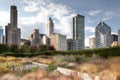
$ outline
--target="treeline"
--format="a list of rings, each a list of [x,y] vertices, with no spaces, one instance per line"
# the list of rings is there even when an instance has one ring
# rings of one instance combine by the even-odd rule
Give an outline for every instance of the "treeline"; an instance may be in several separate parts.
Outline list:
[[[4,44],[0,44],[0,55],[7,56],[23,57],[33,57],[39,55],[50,55],[48,56],[55,55],[72,55],[70,54],[75,55],[83,55],[87,57],[91,57],[95,56],[93,55],[98,56],[102,58],[116,57],[120,56],[120,47],[103,48],[97,49],[89,49],[85,50],[73,51],[55,51],[55,48],[52,46],[42,45],[35,47],[37,46],[31,46],[29,47],[25,45],[20,47],[20,48],[16,45],[14,45],[8,46]]]
[[[56,49],[52,46],[44,45],[34,46],[30,46],[24,45],[20,47],[18,45],[14,45],[14,44],[7,46],[9,45],[4,44],[0,44],[0,55],[5,56],[9,56],[22,57],[29,57],[36,56],[38,53],[46,51],[53,51]]]

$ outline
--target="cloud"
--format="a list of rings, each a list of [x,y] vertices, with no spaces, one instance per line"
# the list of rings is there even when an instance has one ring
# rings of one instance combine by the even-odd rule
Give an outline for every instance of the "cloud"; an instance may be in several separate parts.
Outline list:
[[[41,5],[45,5],[45,3],[41,0],[40,1],[36,3],[35,1],[29,0],[31,1],[25,0],[24,0],[27,6],[24,7],[24,11],[27,12],[35,12],[39,11],[39,7],[37,6]]]
[[[4,26],[8,24],[10,22],[9,17],[10,17],[10,13],[9,12],[1,11],[0,12],[0,26]]]
[[[72,30],[71,32],[72,27],[71,29],[72,25],[72,17],[75,16],[75,13],[73,12],[72,11],[70,8],[64,5],[60,4],[56,4],[52,2],[51,2],[48,0],[37,0],[33,1],[33,0],[28,1],[28,0],[27,1],[25,0],[25,3],[28,4],[24,6],[24,11],[27,12],[36,12],[35,14],[37,15],[33,16],[21,17],[19,20],[19,24],[21,24],[25,26],[31,26],[31,30],[34,26],[32,25],[35,25],[39,23],[40,24],[41,24],[45,24],[41,26],[41,25],[40,26],[41,28],[39,29],[43,28],[44,26],[46,30],[47,21],[49,17],[52,17],[53,21],[55,26],[54,27],[55,32],[60,33],[66,35],[67,35],[68,38],[71,37],[71,34]],[[26,30],[26,32],[28,32],[30,35],[30,31]],[[32,9],[29,9],[30,7]],[[24,31],[25,31],[25,30],[21,30]],[[45,30],[44,32],[46,33]],[[34,6],[33,4],[34,2]],[[28,9],[26,9],[27,7]],[[48,3],[49,2],[51,3]]]
[[[102,10],[91,10],[93,11],[89,11],[88,14],[91,16],[95,16],[102,12]]]
[[[104,21],[108,20],[112,18],[114,14],[114,12],[110,11],[108,11],[104,13],[104,16],[103,21]]]
[[[95,27],[92,27],[86,26],[85,29],[86,32],[90,32],[94,33],[95,31]]]
[[[115,32],[111,32],[111,34],[116,34],[117,36],[117,33]]]

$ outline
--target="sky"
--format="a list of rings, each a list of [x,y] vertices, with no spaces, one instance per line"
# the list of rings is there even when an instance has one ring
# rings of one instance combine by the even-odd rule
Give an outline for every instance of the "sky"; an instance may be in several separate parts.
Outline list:
[[[36,29],[39,29],[40,33],[46,34],[47,21],[50,16],[53,20],[54,24],[54,32],[56,33],[60,33],[67,36],[67,38],[71,38],[72,36],[72,18],[78,14],[86,16],[85,17],[85,45],[88,46],[89,46],[89,38],[94,37],[95,35],[95,28],[100,21],[103,21],[111,27],[112,33],[113,34],[117,34],[118,29],[120,29],[120,0],[0,0],[0,26],[3,26],[3,29],[10,21],[10,7],[11,5],[15,5],[17,6],[18,14],[18,27],[21,28],[21,37],[27,39],[36,27]]]

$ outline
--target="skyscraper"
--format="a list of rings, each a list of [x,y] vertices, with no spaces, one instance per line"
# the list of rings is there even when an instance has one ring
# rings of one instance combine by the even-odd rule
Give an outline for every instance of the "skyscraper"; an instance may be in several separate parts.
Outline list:
[[[16,16],[18,15],[17,12],[17,7],[14,5],[12,5],[10,9],[10,23],[7,23],[9,24],[5,26],[5,43],[9,45],[13,44],[20,45],[21,31],[17,26],[18,25],[17,22],[18,17]]]
[[[47,25],[47,36],[50,37],[50,35],[54,33],[54,24],[52,18],[51,20],[51,16],[48,20]]]
[[[111,29],[106,23],[102,22],[100,22],[95,29],[95,33],[96,43],[96,48],[99,48],[110,47],[111,43]]]
[[[76,40],[75,45],[75,49],[77,50],[84,49],[84,45],[85,31],[85,17],[81,15],[78,14],[77,16],[73,17],[73,33],[72,31],[73,35],[73,39]]]
[[[1,25],[0,27],[0,43],[2,43],[3,37],[3,30]]]
[[[120,47],[120,28],[118,31],[118,44]]]

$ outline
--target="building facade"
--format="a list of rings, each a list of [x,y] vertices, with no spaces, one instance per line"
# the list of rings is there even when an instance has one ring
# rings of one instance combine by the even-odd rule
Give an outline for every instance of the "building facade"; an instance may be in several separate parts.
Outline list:
[[[30,35],[29,39],[31,43],[31,46],[37,46],[41,45],[41,39],[39,31],[39,29],[34,29],[34,32]]]
[[[75,40],[71,39],[67,39],[67,50],[75,50]]]
[[[116,42],[114,41],[118,42],[118,35],[114,34],[112,34],[111,37],[111,43]]]
[[[73,17],[73,30],[72,35],[73,33],[73,38],[76,42],[75,41],[76,45],[75,44],[76,48],[75,50],[79,50],[84,49],[84,45],[85,35],[85,17],[81,15],[76,15],[78,16]]]
[[[15,44],[19,46],[20,46],[21,30],[17,27],[18,23],[17,25],[18,15],[17,17],[18,13],[17,15],[18,11],[17,13],[17,7],[13,5],[12,7],[11,5],[10,12],[10,23],[7,23],[9,24],[5,26],[5,38],[4,42],[9,45]]]
[[[96,48],[96,44],[95,40],[96,42],[95,37],[91,38],[89,38],[89,48],[92,49]]]
[[[54,24],[52,18],[51,20],[51,16],[48,20],[47,25],[47,36],[50,37],[50,35],[54,33]]]
[[[120,28],[118,31],[118,44],[120,47]]]
[[[56,50],[64,50],[62,51],[67,50],[67,43],[66,36],[64,35],[59,34],[55,33],[50,36],[51,37],[50,40],[50,45],[54,46]]]
[[[0,28],[0,43],[3,43],[3,30],[1,25]]]
[[[41,44],[44,45],[49,45],[50,43],[49,37],[45,34],[40,34],[41,40]]]
[[[111,43],[111,29],[106,23],[102,22],[100,22],[95,29],[95,33],[96,43],[96,48],[101,48],[110,47]]]

